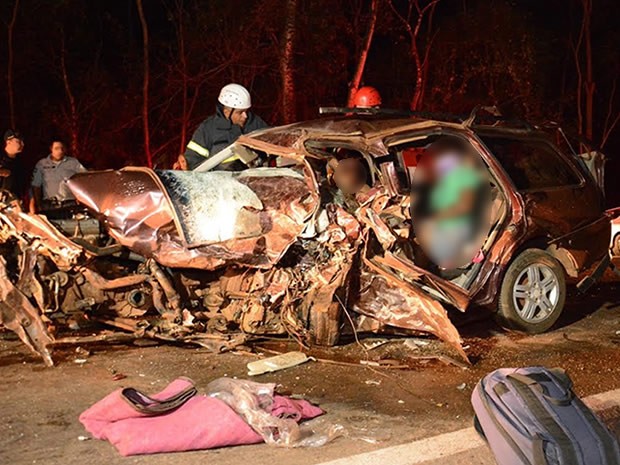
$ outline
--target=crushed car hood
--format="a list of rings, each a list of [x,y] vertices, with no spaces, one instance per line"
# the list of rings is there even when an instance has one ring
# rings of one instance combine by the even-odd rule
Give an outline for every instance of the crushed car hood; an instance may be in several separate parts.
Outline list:
[[[249,170],[240,173],[224,172],[199,173],[176,171],[155,171],[145,168],[128,168],[118,171],[90,172],[74,176],[67,184],[78,201],[102,217],[111,234],[120,244],[141,255],[155,260],[164,266],[210,270],[229,264],[242,265],[257,268],[268,268],[274,265],[302,231],[306,221],[318,207],[318,196],[301,173],[285,168],[268,168]]]

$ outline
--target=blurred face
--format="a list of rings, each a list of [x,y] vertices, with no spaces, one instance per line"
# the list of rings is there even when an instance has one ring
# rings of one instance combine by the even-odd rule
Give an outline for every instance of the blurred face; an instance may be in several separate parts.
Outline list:
[[[63,143],[58,141],[52,143],[51,148],[51,158],[56,161],[59,161],[63,159],[66,153],[65,147]]]
[[[24,141],[18,138],[14,137],[8,140],[7,139],[5,146],[5,150],[8,155],[13,157],[22,152],[24,146]]]
[[[434,159],[434,163],[435,177],[439,179],[445,176],[451,171],[455,169],[464,164],[463,161],[464,157],[458,153],[450,152],[445,152],[437,155]]]
[[[249,109],[242,109],[244,110],[239,109],[225,108],[224,113],[226,117],[230,119],[232,123],[239,126],[243,128],[247,122]]]
[[[338,188],[345,194],[355,194],[365,185],[365,169],[363,164],[359,161],[355,159],[346,159],[340,161],[334,172],[333,179]]]

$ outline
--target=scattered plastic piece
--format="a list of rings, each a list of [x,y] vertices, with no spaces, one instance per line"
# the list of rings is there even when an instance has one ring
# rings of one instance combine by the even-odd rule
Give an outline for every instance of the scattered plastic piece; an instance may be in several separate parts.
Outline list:
[[[344,434],[344,428],[338,424],[326,424],[322,422],[298,424],[300,418],[312,418],[323,413],[320,409],[305,401],[299,404],[299,413],[297,417],[291,414],[279,416],[277,411],[278,396],[274,394],[275,383],[258,383],[247,380],[236,380],[228,378],[220,378],[208,384],[206,390],[208,395],[221,400],[234,410],[237,414],[259,434],[267,444],[285,447],[312,447],[321,446]]]
[[[371,350],[381,346],[387,344],[389,341],[385,339],[369,339],[362,341],[362,343],[363,347],[364,346],[366,350]]]
[[[311,359],[302,352],[296,351],[283,354],[248,363],[247,366],[249,376],[254,376],[266,373],[273,372],[299,365]]]
[[[418,350],[421,347],[428,346],[430,343],[430,341],[418,338],[408,338],[404,340],[404,345],[409,348],[414,350]]]

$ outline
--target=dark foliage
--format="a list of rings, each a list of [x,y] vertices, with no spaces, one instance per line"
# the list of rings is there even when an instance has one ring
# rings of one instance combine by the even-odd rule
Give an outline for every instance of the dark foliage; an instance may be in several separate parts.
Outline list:
[[[135,0],[19,0],[13,34],[13,75],[15,123],[26,136],[26,160],[31,164],[44,155],[51,135],[62,134],[78,156],[90,167],[103,168],[145,163],[142,128],[142,33]],[[440,0],[432,14],[425,17],[417,37],[420,49],[426,54],[422,109],[465,113],[478,103],[500,105],[506,112],[536,120],[552,119],[577,132],[584,132],[578,123],[577,89],[579,82],[573,49],[578,40],[586,0]],[[246,85],[253,93],[256,111],[273,125],[283,121],[281,63],[287,0],[148,0],[143,2],[150,33],[150,144],[156,164],[168,167],[199,122],[212,112],[219,87],[231,80]],[[294,113],[298,119],[314,118],[320,105],[344,104],[370,16],[370,0],[298,0],[296,4],[293,78],[296,95]],[[416,67],[412,59],[410,37],[398,15],[406,16],[410,5],[424,6],[429,0],[381,0],[376,28],[362,82],[380,89],[386,106],[408,108],[416,87]],[[593,139],[600,144],[620,108],[620,98],[615,90],[620,68],[619,31],[609,19],[619,16],[620,6],[616,0],[597,0],[592,6],[591,29],[594,90]],[[9,56],[7,40],[0,41],[0,125],[10,126],[7,72]],[[0,2],[2,33],[5,39],[16,0]],[[614,130],[605,143],[611,159],[620,144]],[[612,159],[611,170],[618,169],[617,161]],[[583,67],[584,54],[577,54]]]

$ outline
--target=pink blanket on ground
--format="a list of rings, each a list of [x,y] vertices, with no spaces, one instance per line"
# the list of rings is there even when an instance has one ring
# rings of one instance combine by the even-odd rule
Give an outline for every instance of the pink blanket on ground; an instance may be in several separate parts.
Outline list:
[[[79,419],[86,429],[95,438],[107,440],[115,446],[121,455],[126,456],[130,455],[205,449],[236,445],[261,443],[263,439],[231,408],[221,400],[203,395],[196,395],[174,411],[159,415],[146,415],[135,410],[121,395],[122,389],[117,389],[82,413]],[[275,395],[271,415],[291,417],[297,421],[313,418],[322,414],[322,410],[306,401],[292,399]],[[165,389],[151,397],[157,400],[165,400],[192,386],[191,380],[179,378],[168,385]]]

